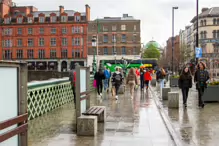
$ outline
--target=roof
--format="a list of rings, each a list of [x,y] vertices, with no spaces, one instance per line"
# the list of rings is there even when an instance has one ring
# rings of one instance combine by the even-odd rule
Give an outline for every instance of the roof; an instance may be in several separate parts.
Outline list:
[[[145,49],[150,48],[148,47],[152,45],[158,49],[162,48],[161,47],[160,44],[155,41],[151,40],[153,41],[149,41],[145,46]]]
[[[199,13],[199,18],[210,17],[219,17],[219,7],[214,7],[207,9],[200,14]],[[196,20],[196,15],[191,21],[191,23],[194,23]]]
[[[32,13],[33,15],[33,17],[39,17],[37,16],[41,13],[45,14],[45,17],[49,17],[51,13],[55,13],[58,17],[60,14],[60,12],[56,10],[57,11],[37,11]],[[75,13],[77,12],[73,10],[65,10],[64,12],[68,14],[68,16],[74,16],[74,12]],[[85,16],[86,14],[87,13],[83,12],[82,11],[81,16]]]

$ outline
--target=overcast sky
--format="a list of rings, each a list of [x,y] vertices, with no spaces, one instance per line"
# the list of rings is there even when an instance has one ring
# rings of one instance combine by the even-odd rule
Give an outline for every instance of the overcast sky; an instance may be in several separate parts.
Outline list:
[[[142,43],[146,43],[154,38],[158,43],[163,46],[166,44],[166,40],[172,35],[172,6],[177,6],[180,8],[175,11],[175,34],[178,34],[180,29],[184,29],[186,25],[190,24],[190,20],[195,16],[196,12],[196,0],[12,0],[19,5],[32,5],[36,7],[40,10],[57,10],[59,5],[63,5],[66,9],[80,11],[85,11],[85,4],[90,5],[91,9],[91,19],[100,18],[106,16],[122,16],[123,13],[127,13],[132,16],[136,18],[141,20],[141,31]],[[219,0],[200,0],[199,11],[201,12],[201,7],[219,7]]]

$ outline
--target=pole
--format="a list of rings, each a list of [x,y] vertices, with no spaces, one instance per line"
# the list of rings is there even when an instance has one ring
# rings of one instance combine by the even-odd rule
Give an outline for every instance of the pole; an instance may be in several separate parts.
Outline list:
[[[174,56],[173,58],[174,54],[174,6],[172,9],[172,74],[174,71],[174,66],[173,68],[174,64],[173,66]]]
[[[198,29],[199,23],[198,13],[199,11],[199,0],[196,0],[196,30],[197,28],[196,35],[196,48],[200,47],[199,46],[199,27]],[[197,66],[199,60],[197,57],[196,60],[196,64]]]

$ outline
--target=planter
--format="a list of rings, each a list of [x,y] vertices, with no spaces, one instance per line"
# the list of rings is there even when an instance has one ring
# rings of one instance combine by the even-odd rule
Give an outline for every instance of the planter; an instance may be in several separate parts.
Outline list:
[[[213,86],[212,85],[208,86],[208,87],[205,91],[203,97],[203,101],[208,102],[219,102],[219,95],[218,97],[219,91],[219,85],[215,85]]]
[[[170,77],[170,87],[178,87],[178,80],[180,79],[176,78]]]

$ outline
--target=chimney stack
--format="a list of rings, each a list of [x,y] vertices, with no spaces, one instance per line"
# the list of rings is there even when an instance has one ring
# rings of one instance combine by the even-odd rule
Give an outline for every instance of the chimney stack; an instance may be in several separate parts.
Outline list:
[[[61,15],[64,11],[64,6],[59,6],[59,11]]]
[[[90,21],[90,7],[87,3],[85,6],[86,10],[86,21]]]

